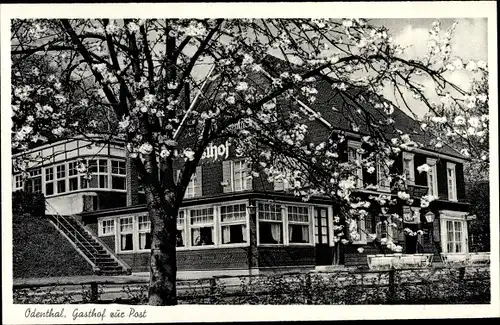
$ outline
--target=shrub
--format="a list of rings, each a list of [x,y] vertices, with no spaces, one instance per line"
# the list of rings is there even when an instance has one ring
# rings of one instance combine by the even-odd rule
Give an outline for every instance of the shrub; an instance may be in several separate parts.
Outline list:
[[[25,214],[29,214],[35,216],[45,216],[45,196],[41,193],[34,193],[26,192],[21,190],[13,192],[12,199],[12,211],[14,216],[19,216]]]

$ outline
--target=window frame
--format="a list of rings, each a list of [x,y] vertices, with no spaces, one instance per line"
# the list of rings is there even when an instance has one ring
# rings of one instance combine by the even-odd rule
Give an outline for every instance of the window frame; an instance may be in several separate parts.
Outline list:
[[[304,205],[288,204],[290,205],[286,205],[285,212],[286,216],[285,216],[287,231],[286,235],[287,237],[287,245],[292,246],[298,245],[299,246],[305,245],[306,246],[314,245],[314,240],[312,232],[313,228],[312,222],[313,214],[312,207]],[[292,242],[290,239],[290,225],[299,225],[308,227],[308,242],[303,243],[297,242]],[[307,218],[308,218],[307,222],[299,221],[290,221],[290,213],[289,208],[294,208],[294,207],[307,210]]]
[[[79,190],[80,190],[80,179],[79,181],[80,176],[78,170],[78,161],[74,160],[72,161],[67,162],[67,176],[68,182],[67,180],[68,185],[67,192],[75,192]],[[77,187],[75,190],[71,190],[71,186],[70,186],[72,178],[77,180]],[[72,175],[70,175],[73,169],[75,173]],[[71,168],[71,164],[72,166],[74,163],[74,168]]]
[[[414,185],[415,183],[415,172],[414,157],[414,153],[404,152],[403,153],[402,160],[403,168],[403,172],[406,178],[406,172],[405,160],[409,160],[410,161],[408,169],[409,175],[409,180],[408,178],[406,179],[407,183],[407,184]]]
[[[469,252],[468,241],[468,230],[466,218],[466,213],[454,211],[442,210],[440,213],[440,225],[441,249],[443,253],[448,254],[465,254]],[[448,252],[448,243],[447,232],[448,234],[447,223],[448,221],[452,221],[453,223],[458,222],[461,224],[461,242],[463,251],[458,253],[456,252]],[[453,232],[453,236],[455,236],[455,232]]]
[[[189,247],[196,249],[213,248],[218,246],[217,227],[216,205],[206,205],[202,206],[194,207],[188,210],[189,219],[187,224],[189,233]],[[212,245],[193,245],[192,230],[195,229],[205,228],[208,227],[212,227]],[[212,209],[212,222],[210,223],[208,222],[196,224],[192,224],[193,211],[205,210],[203,209]]]
[[[141,249],[140,246],[140,238],[141,234],[145,233],[149,233],[151,237],[151,221],[149,218],[149,214],[145,213],[147,214],[140,214],[134,217],[137,222],[136,221],[137,227],[137,247],[136,252],[146,252],[151,251],[151,248],[147,248]],[[141,224],[141,218],[147,218],[147,221],[142,223],[146,223],[148,225],[146,229],[142,229],[140,228]],[[151,244],[152,242],[152,237],[151,239]]]
[[[387,178],[391,176],[386,176],[387,179],[383,180],[384,184],[381,184],[382,181],[379,176],[381,176],[381,169],[383,169],[384,174],[390,175],[390,168],[386,165],[381,162],[377,161],[376,165],[376,169],[377,175],[376,174],[377,180],[377,188],[379,191],[386,192],[391,192],[390,179]]]
[[[436,199],[439,197],[439,193],[437,175],[437,159],[433,158],[426,158],[426,164],[431,167],[430,168],[429,172],[427,172],[428,195],[431,195],[431,188],[434,193],[432,194]],[[433,178],[432,181],[432,185],[430,178],[432,173]]]
[[[176,230],[179,230],[184,231],[183,246],[177,246],[176,244],[176,250],[185,250],[189,249],[189,243],[190,238],[188,238],[188,228],[187,223],[188,225],[188,220],[189,210],[187,209],[179,209],[177,218],[176,223]],[[179,224],[179,217],[182,212],[183,216],[183,220],[181,224]]]
[[[249,223],[248,202],[246,201],[236,201],[234,202],[229,202],[221,203],[218,207],[218,230],[219,234],[217,243],[222,247],[233,247],[250,246],[250,227]],[[236,243],[223,243],[223,227],[234,225],[244,225],[245,227],[244,231],[246,238],[246,242]],[[222,208],[230,206],[234,207],[237,206],[244,206],[243,215],[244,213],[244,220],[228,221],[223,221]],[[241,213],[241,209],[239,212]]]
[[[117,217],[118,226],[117,233],[117,238],[116,243],[117,241],[118,252],[124,254],[137,252],[138,248],[139,247],[136,248],[136,239],[135,233],[136,235],[135,219],[136,219],[134,215],[127,215],[125,216],[121,216]],[[122,250],[121,235],[132,234],[132,249],[130,250]],[[122,225],[121,220],[124,219],[131,219],[132,221],[132,226],[131,230],[124,232],[122,230]]]
[[[281,203],[275,202],[256,201],[256,217],[257,239],[257,246],[285,246],[286,237],[285,226],[285,213],[284,215],[285,206]],[[268,223],[281,224],[281,239],[282,239],[281,243],[262,243],[260,237],[260,226],[261,222]],[[259,210],[261,204],[264,205],[276,206],[280,210],[281,218],[280,220],[275,220],[261,219],[259,216],[260,208]],[[276,213],[276,211],[269,210],[271,212]]]
[[[109,171],[110,179],[110,181],[108,181],[109,185],[109,189],[113,190],[122,191],[126,191],[127,189],[127,176],[126,161],[117,159],[109,159],[109,164],[111,168]],[[123,189],[115,188],[113,186],[113,178],[123,178],[124,180],[124,187]],[[118,173],[114,173],[113,170],[113,163],[115,163],[115,161],[118,165],[117,167]],[[119,173],[122,168],[123,170],[123,174]],[[121,162],[124,166],[125,167],[120,167]]]
[[[249,190],[250,188],[248,185],[249,180],[251,183],[251,179],[247,178],[251,175],[246,175],[246,177],[243,177],[243,173],[248,174],[248,163],[246,159],[234,159],[236,160],[231,160],[231,184],[232,192],[241,192]],[[237,178],[235,172],[236,174],[236,164],[240,164],[240,169],[239,171],[241,184],[240,189],[237,190],[235,186],[235,181]],[[242,167],[244,164],[245,168]]]
[[[22,174],[15,174],[13,178],[14,178],[13,185],[13,187],[14,191],[21,190],[24,188],[24,183],[25,183],[23,179]]]
[[[359,166],[356,172],[356,188],[363,188],[364,186],[363,174],[362,159],[362,155],[359,151],[363,148],[361,142],[352,140],[348,140],[348,144],[347,155],[348,161],[351,162],[350,154],[351,150],[355,151],[356,160],[355,161],[359,162]]]
[[[458,201],[457,190],[457,185],[456,168],[456,164],[454,163],[447,162],[446,167],[447,179],[448,199],[449,201],[453,201],[454,202]],[[452,188],[450,192],[450,189],[450,180],[452,180]],[[451,179],[449,173],[451,169],[452,173]]]
[[[104,218],[100,220],[99,219],[98,230],[98,236],[101,237],[113,236],[116,235],[116,222],[115,218]],[[104,228],[110,226],[106,226],[105,223],[110,221],[113,223],[112,227],[112,231],[110,232],[109,233],[104,231]]]

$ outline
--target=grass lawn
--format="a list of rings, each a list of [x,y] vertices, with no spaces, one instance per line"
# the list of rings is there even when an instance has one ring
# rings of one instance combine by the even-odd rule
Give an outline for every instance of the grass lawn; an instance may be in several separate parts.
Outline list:
[[[86,261],[60,233],[57,229],[46,220],[42,218],[24,214],[24,215],[13,215],[13,274],[14,278],[29,278],[86,275],[93,274],[91,267]]]

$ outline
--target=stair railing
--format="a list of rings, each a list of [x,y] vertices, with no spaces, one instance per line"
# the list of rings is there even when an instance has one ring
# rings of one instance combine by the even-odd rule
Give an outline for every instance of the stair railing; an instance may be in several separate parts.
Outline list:
[[[57,214],[53,215],[56,225],[69,237],[74,241],[78,248],[84,251],[88,258],[90,258],[94,264],[97,264],[97,257],[98,251],[89,240],[79,232],[66,218],[62,216],[51,206],[53,211]],[[93,252],[86,247],[85,244],[92,248]],[[50,205],[47,201],[46,204]]]

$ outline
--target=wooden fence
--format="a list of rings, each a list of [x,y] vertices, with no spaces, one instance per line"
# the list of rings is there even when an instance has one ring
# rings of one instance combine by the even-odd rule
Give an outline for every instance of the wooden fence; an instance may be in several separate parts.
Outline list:
[[[363,304],[404,304],[490,303],[490,273],[488,266],[462,266],[460,267],[437,267],[383,270],[292,273],[244,276],[221,276],[185,281],[177,281],[179,304]],[[112,303],[141,304],[147,303],[148,278],[136,279],[124,277],[115,279],[68,281],[64,282],[56,281],[40,284],[27,282],[13,285],[14,303]]]

